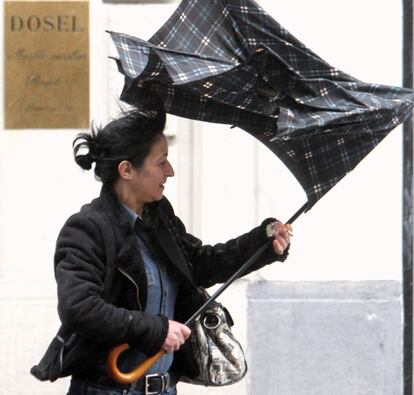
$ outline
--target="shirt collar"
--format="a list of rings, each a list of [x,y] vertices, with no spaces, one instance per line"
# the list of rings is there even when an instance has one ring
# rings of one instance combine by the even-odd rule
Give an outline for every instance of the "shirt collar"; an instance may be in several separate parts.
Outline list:
[[[131,226],[135,226],[134,225],[138,217],[141,221],[142,219],[139,215],[126,205],[122,203],[121,204],[122,206],[125,210],[128,216],[129,220],[131,224]]]

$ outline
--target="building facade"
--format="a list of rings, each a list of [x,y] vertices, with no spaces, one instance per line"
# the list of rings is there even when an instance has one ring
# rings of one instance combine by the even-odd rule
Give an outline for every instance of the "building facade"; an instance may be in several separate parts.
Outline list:
[[[180,394],[236,394],[329,395],[333,394],[394,395],[402,393],[402,245],[402,132],[398,127],[349,175],[295,223],[291,251],[287,263],[271,265],[236,283],[220,298],[231,312],[236,323],[234,330],[245,346],[250,371],[245,380],[231,387],[212,389],[179,384]],[[56,309],[56,295],[52,260],[57,233],[67,217],[99,193],[100,186],[91,173],[83,173],[73,162],[71,145],[73,138],[83,129],[6,129],[4,121],[7,109],[3,94],[0,109],[0,299],[1,388],[8,394],[26,394],[29,387],[32,395],[64,394],[68,384],[66,378],[54,384],[37,382],[29,373],[30,367],[37,362],[59,325]],[[190,231],[207,243],[220,242],[247,231],[269,215],[286,221],[305,201],[305,195],[298,184],[277,158],[245,132],[225,126],[202,123],[169,116],[166,133],[170,138],[170,157],[178,175],[168,183],[166,194]],[[402,85],[402,3],[391,0],[342,1],[260,0],[259,4],[302,42],[332,65],[363,81],[389,85]],[[117,55],[106,30],[120,31],[146,39],[150,37],[175,9],[178,1],[114,1],[89,0],[89,62],[90,120],[103,124],[119,113],[119,96],[124,81],[109,56]],[[3,30],[0,48],[4,51],[4,34]],[[4,82],[4,62],[0,66]],[[3,6],[1,18],[6,18]]]

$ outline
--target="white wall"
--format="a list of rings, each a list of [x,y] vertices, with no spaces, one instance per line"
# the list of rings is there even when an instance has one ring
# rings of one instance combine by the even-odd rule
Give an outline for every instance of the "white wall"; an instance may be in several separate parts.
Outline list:
[[[57,327],[55,308],[55,289],[52,267],[53,248],[57,233],[66,217],[98,193],[99,187],[91,174],[82,172],[72,161],[71,143],[78,130],[0,130],[0,317],[0,343],[2,347],[0,382],[12,394],[23,394],[28,384],[33,394],[49,394],[64,393],[65,382],[51,385],[38,383],[26,374],[39,357]],[[356,170],[333,189],[308,213],[302,216],[295,225],[291,254],[288,263],[271,266],[250,277],[293,281],[401,279],[401,130],[395,130]],[[304,194],[291,175],[287,173],[277,159],[245,133],[223,126],[195,123],[171,117],[168,124],[168,134],[177,135],[176,143],[171,149],[171,156],[179,174],[167,189],[167,193],[192,231],[207,242],[223,241],[248,229],[270,214],[285,221],[305,200]],[[394,0],[373,1],[305,0],[261,0],[260,4],[301,41],[333,65],[360,79],[384,84],[401,85],[401,3]],[[116,53],[104,29],[117,30],[149,38],[176,7],[177,2],[146,5],[110,5],[94,0],[90,4],[91,42],[91,117],[103,123],[116,114],[116,100],[123,81],[107,55]],[[244,282],[228,292],[224,298],[231,311],[238,313],[236,332],[244,339]],[[244,393],[244,383],[216,393]],[[4,98],[0,97],[0,125],[4,124]],[[0,49],[3,50],[3,32],[1,32]],[[1,62],[0,77],[5,73]],[[200,393],[209,392],[199,388]]]

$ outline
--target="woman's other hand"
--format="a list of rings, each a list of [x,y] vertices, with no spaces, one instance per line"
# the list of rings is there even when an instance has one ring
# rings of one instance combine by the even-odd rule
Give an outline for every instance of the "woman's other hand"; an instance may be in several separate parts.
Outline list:
[[[283,255],[290,243],[290,238],[292,234],[292,227],[288,224],[284,224],[279,221],[275,221],[266,226],[266,231],[268,236],[273,238],[272,246],[275,253],[279,255]]]

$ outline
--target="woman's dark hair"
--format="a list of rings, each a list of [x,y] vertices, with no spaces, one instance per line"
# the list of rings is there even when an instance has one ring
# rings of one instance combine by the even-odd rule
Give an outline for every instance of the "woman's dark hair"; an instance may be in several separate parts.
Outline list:
[[[130,161],[134,167],[140,168],[150,151],[152,146],[158,139],[164,130],[166,118],[166,112],[158,100],[156,103],[137,106],[128,111],[124,111],[121,117],[110,122],[103,128],[92,125],[91,133],[79,133],[73,142],[74,158],[76,163],[82,168],[86,170],[91,169],[93,161],[95,163],[95,177],[106,185],[111,185],[118,177],[118,166],[121,161],[126,160]]]

